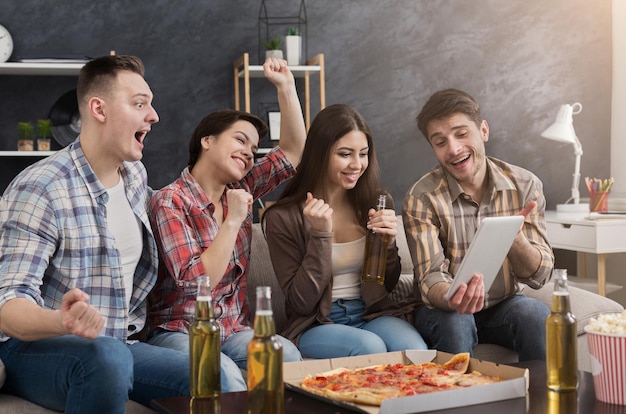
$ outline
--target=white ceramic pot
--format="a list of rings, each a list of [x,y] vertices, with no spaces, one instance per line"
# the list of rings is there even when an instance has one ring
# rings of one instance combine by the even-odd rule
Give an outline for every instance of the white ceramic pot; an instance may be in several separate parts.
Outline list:
[[[286,58],[288,65],[300,65],[301,58],[302,36],[295,36],[289,35],[285,37]]]
[[[272,58],[283,59],[283,51],[279,49],[275,50],[266,50],[266,59],[268,58]]]

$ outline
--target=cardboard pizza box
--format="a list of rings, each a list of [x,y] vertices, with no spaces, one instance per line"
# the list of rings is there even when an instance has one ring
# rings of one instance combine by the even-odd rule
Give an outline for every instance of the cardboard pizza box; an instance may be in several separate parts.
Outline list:
[[[529,370],[475,359],[471,359],[469,370],[474,370],[486,375],[503,377],[504,381],[496,383],[406,397],[384,400],[380,408],[361,404],[351,404],[360,409],[371,414],[402,414],[417,413],[471,405],[516,398],[522,398],[527,395],[529,384]],[[340,368],[355,369],[374,365],[402,363],[404,364],[419,363],[431,361],[439,363],[446,363],[453,355],[433,350],[408,350],[404,351],[358,356],[284,363],[283,368],[284,381],[299,388],[302,381],[309,375],[314,375]]]

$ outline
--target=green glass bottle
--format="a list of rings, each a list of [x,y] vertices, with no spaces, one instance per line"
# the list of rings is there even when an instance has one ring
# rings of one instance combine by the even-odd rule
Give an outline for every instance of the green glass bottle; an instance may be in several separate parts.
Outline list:
[[[554,289],[552,297],[551,312],[546,321],[546,352],[547,386],[552,391],[572,391],[577,389],[578,381],[577,346],[577,321],[571,312],[569,291],[567,285],[567,269],[554,269]]]
[[[259,286],[256,291],[257,297],[254,324],[254,336],[248,346],[247,374],[248,396],[248,414],[282,414],[284,410],[284,395],[282,366],[283,362],[283,354],[282,345],[276,337],[276,331],[271,304],[271,288],[267,286]]]
[[[197,398],[212,398],[219,397],[221,391],[220,368],[220,354],[221,350],[220,327],[215,319],[211,295],[210,281],[208,276],[198,276],[197,281],[197,295],[194,320],[189,330],[190,350],[190,390],[192,399]]]

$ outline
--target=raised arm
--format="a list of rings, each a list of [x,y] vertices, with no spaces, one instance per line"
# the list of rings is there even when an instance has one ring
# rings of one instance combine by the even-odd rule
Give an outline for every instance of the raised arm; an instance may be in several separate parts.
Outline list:
[[[299,164],[306,139],[306,130],[302,110],[296,89],[294,76],[288,68],[286,61],[280,59],[268,58],[263,65],[265,77],[276,87],[281,116],[279,145],[284,151],[286,156],[296,168]]]

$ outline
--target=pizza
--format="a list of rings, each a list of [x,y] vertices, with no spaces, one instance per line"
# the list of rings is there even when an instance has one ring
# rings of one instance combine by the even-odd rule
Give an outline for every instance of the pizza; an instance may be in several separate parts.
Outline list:
[[[378,406],[386,399],[395,398],[468,387],[502,381],[502,377],[487,376],[475,371],[468,372],[470,358],[469,353],[461,353],[453,356],[450,360],[443,364],[428,362],[416,364],[384,364],[349,370],[342,367],[329,372],[306,377],[301,384],[302,389],[330,398],[343,401]]]

